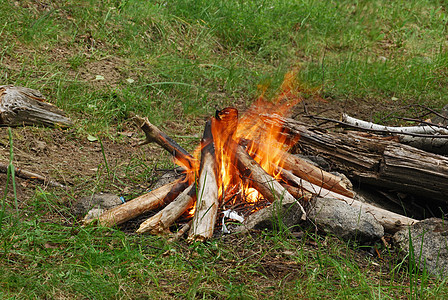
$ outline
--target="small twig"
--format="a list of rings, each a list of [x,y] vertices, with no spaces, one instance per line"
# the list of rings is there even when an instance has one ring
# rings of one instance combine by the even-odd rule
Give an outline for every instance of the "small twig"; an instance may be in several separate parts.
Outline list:
[[[66,186],[58,182],[51,180],[50,180],[45,177],[38,174],[15,167],[14,169],[15,173],[16,176],[25,179],[35,180],[41,182],[50,186],[57,187],[65,188]],[[0,173],[7,173],[8,168],[8,164],[0,163]]]

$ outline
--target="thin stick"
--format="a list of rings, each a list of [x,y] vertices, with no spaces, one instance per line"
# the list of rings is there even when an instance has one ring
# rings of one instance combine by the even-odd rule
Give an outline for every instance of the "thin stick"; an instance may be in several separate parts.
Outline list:
[[[17,167],[14,167],[15,175],[18,177],[25,179],[35,180],[41,182],[50,186],[57,187],[65,188],[66,186],[57,182],[35,173],[28,171],[22,169]],[[7,173],[8,168],[7,164],[0,163],[0,172],[3,173]]]
[[[146,140],[139,145],[143,145],[151,142],[155,142],[161,146],[171,154],[179,161],[184,164],[187,169],[190,170],[192,169],[196,161],[194,157],[192,156],[172,139],[158,128],[149,122],[148,118],[142,118],[136,115],[133,115],[133,118],[136,124],[145,132]]]

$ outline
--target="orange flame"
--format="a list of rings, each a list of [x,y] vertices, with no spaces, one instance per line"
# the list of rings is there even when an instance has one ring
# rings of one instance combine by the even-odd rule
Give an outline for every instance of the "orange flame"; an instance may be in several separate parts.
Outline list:
[[[237,143],[247,143],[247,151],[263,169],[277,179],[277,167],[282,167],[283,155],[296,141],[287,141],[287,135],[283,134],[281,126],[268,126],[263,119],[263,114],[277,114],[283,116],[287,115],[294,106],[301,101],[300,92],[294,81],[296,73],[290,72],[285,75],[284,81],[281,86],[281,91],[273,101],[266,100],[262,94],[238,121],[238,111],[233,108],[226,108],[218,112],[212,120],[212,131],[219,177],[219,197],[224,201],[239,192],[245,196],[243,200],[249,203],[258,201],[262,196],[241,177],[235,166],[235,150],[231,147]],[[193,173],[198,177],[199,166],[195,164]],[[199,147],[195,152],[194,157],[198,158],[200,151]],[[235,193],[235,187],[239,187],[239,191]]]

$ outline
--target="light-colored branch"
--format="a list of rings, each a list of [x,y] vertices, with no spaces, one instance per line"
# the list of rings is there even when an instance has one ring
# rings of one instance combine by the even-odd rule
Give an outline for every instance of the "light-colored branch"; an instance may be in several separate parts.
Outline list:
[[[153,216],[142,223],[136,233],[144,233],[148,232],[152,234],[158,235],[163,234],[169,234],[169,228],[175,221],[178,218],[189,208],[194,204],[194,200],[196,195],[196,189],[194,188],[194,184],[192,184],[186,189],[174,200],[163,209]]]
[[[166,202],[166,197],[172,193],[172,197],[176,197],[179,192],[177,187],[184,188],[186,187],[182,178],[150,192],[140,196],[132,200],[111,209],[103,213],[99,218],[86,220],[84,225],[97,222],[101,225],[110,227],[116,225],[121,224],[142,214],[162,206]],[[171,193],[174,189],[177,192]]]
[[[203,137],[201,141],[202,150],[201,151],[201,159],[197,195],[196,207],[188,237],[188,241],[203,241],[212,237],[216,221],[219,203],[218,194],[218,169],[215,155],[215,151],[212,132],[212,120],[208,120],[205,126]]]

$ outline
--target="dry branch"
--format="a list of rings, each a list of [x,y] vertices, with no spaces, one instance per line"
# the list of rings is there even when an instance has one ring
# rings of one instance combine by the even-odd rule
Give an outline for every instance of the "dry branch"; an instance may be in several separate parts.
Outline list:
[[[141,145],[146,144],[151,142],[155,142],[161,146],[171,154],[189,170],[193,168],[195,161],[194,157],[192,156],[184,149],[173,140],[167,135],[158,128],[149,122],[148,118],[142,118],[136,115],[132,115],[135,122],[145,133],[146,139]]]
[[[448,154],[448,128],[444,128],[439,126],[423,125],[425,126],[395,127],[385,126],[357,119],[347,115],[348,114],[343,114],[343,122],[354,127],[364,130],[372,131],[380,133],[384,133],[398,136],[401,143],[403,143],[414,147],[420,149],[434,153],[443,154]]]
[[[38,125],[67,127],[72,125],[71,120],[65,116],[65,112],[64,112],[55,106],[47,102],[39,91],[27,88],[8,85],[0,86],[0,125],[12,126],[27,125]]]
[[[186,188],[188,184],[182,178],[150,192],[140,196],[132,200],[111,209],[103,213],[99,218],[86,220],[85,224],[96,222],[103,226],[108,226],[110,227],[116,225],[121,224],[142,214],[160,207],[174,199],[182,191]]]
[[[190,186],[177,196],[177,198],[156,214],[142,223],[136,233],[144,233],[148,232],[152,234],[169,234],[169,227],[189,208],[194,204],[196,194],[196,190],[193,183]]]
[[[211,237],[212,237],[214,228],[216,221],[219,203],[218,194],[218,168],[215,155],[215,150],[212,132],[212,120],[208,120],[205,126],[203,137],[201,141],[201,158],[199,174],[198,191],[195,213],[193,217],[192,224],[189,234],[188,240],[195,241],[203,241]]]
[[[65,188],[65,186],[56,181],[50,180],[47,178],[38,174],[24,170],[20,168],[14,167],[15,175],[16,176],[25,179],[35,180],[41,182],[50,186],[57,187]],[[7,173],[8,168],[7,164],[0,163],[0,172],[3,173]]]

